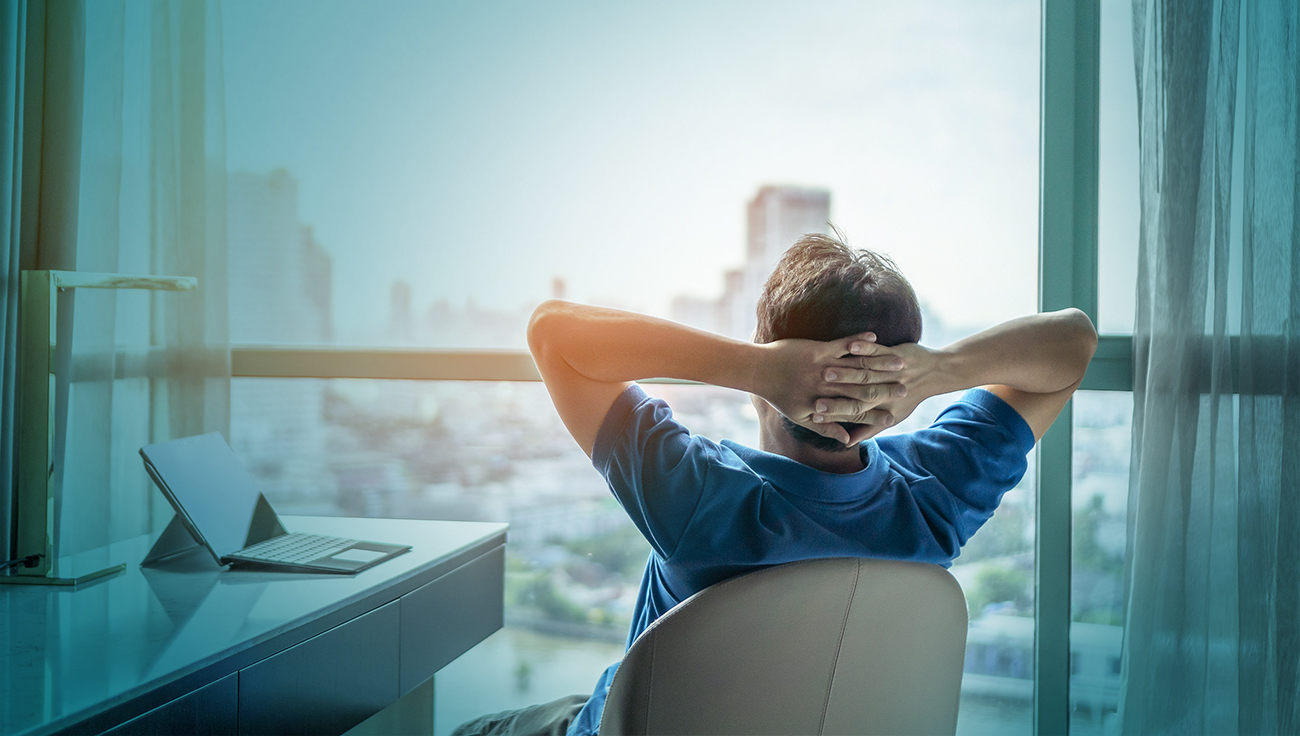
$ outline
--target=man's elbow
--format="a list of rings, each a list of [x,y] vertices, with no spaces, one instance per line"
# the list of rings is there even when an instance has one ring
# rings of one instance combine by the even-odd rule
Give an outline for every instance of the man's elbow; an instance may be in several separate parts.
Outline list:
[[[537,306],[530,319],[527,329],[527,339],[530,351],[538,364],[542,363],[549,352],[553,350],[570,304],[562,300],[550,299]]]
[[[1060,312],[1068,331],[1070,351],[1072,358],[1072,363],[1077,371],[1077,380],[1081,380],[1096,350],[1098,342],[1098,334],[1092,321],[1085,312],[1076,308],[1070,308]]]

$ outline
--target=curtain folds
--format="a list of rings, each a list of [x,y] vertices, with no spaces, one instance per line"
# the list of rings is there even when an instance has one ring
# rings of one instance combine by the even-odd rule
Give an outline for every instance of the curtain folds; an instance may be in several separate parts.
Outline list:
[[[12,508],[15,476],[14,443],[7,439],[15,436],[17,361],[17,313],[20,277],[19,261],[22,153],[21,131],[23,76],[25,48],[23,31],[26,25],[26,4],[20,0],[0,0],[0,438],[5,438],[0,444],[0,509]],[[8,560],[11,541],[8,513],[0,513],[0,549]]]
[[[35,268],[198,277],[199,289],[189,293],[73,289],[60,295],[60,353],[56,358],[56,553],[65,556],[159,529],[172,514],[145,474],[137,450],[146,443],[229,428],[229,346],[226,326],[225,145],[220,8],[216,2],[152,0],[148,2],[51,0],[45,4],[44,107],[40,122],[39,233],[29,247]]]
[[[1300,733],[1300,273],[1300,53],[1300,11],[1293,0],[1134,0],[1134,40],[1139,112],[1141,223],[1135,351],[1135,409],[1129,504],[1123,689],[1119,715],[1124,733]]]

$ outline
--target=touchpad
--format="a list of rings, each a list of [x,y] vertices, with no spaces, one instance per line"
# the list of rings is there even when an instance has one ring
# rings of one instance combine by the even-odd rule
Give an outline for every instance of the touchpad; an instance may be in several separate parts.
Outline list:
[[[330,559],[363,563],[369,562],[383,557],[386,553],[382,552],[357,548],[352,548],[331,556]]]

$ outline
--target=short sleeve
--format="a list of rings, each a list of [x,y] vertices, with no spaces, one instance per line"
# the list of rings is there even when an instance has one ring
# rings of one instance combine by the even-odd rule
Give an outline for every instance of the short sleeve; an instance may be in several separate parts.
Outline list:
[[[878,438],[878,446],[904,476],[912,479],[914,493],[948,495],[932,500],[952,509],[954,528],[963,544],[995,511],[1003,495],[1021,480],[1027,468],[1027,456],[1034,446],[1034,437],[1027,423],[1009,404],[987,390],[974,389],[967,392],[943,411],[930,427],[911,433]],[[919,482],[931,478],[936,482]]]
[[[656,552],[664,558],[671,557],[682,537],[699,503],[711,464],[719,452],[718,446],[704,438],[694,436],[673,418],[672,411],[664,401],[648,397],[639,386],[632,385],[616,399],[599,430],[592,452],[592,464],[606,479],[613,494]]]

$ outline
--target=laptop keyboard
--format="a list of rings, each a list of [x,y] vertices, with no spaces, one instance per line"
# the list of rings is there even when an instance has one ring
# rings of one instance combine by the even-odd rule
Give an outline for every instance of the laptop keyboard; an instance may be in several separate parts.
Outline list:
[[[239,558],[267,562],[289,564],[298,564],[305,563],[340,552],[353,546],[356,542],[350,539],[301,533],[293,533],[279,536],[244,549],[237,553]]]

